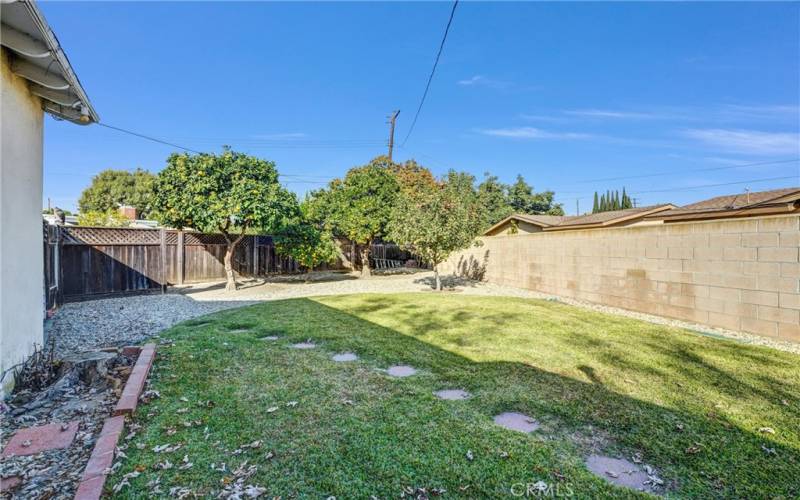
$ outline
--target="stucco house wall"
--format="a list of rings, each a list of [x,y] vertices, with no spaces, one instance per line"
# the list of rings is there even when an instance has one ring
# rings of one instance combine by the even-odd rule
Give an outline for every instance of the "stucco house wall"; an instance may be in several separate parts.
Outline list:
[[[32,351],[34,343],[42,344],[43,338],[43,255],[41,209],[42,203],[43,149],[43,112],[40,98],[31,94],[26,81],[11,72],[9,57],[4,47],[1,55],[2,75],[2,96],[0,102],[0,162],[0,373],[6,374],[2,381],[3,392],[9,388],[12,381],[11,373],[7,373],[12,366],[23,361]]]

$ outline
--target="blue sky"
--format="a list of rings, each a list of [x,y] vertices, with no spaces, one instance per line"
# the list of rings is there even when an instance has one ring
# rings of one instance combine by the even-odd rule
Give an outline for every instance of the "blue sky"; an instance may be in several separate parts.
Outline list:
[[[800,184],[800,162],[786,162],[800,157],[800,3],[482,3],[462,2],[458,7],[442,59],[417,126],[405,145],[395,150],[395,159],[415,158],[439,175],[451,167],[480,177],[488,170],[510,183],[519,172],[538,190],[551,188],[571,214],[579,197],[582,211],[590,208],[592,191],[626,186],[642,204],[669,201],[680,204],[720,194]],[[43,2],[40,6],[59,38],[103,122],[204,151],[218,151],[223,144],[275,161],[288,187],[302,194],[385,151],[388,113],[400,108],[396,139],[402,145],[431,67],[452,4],[444,3],[104,3]],[[97,126],[81,127],[48,118],[45,135],[45,200],[71,210],[93,174],[105,168],[160,170],[172,149]],[[700,188],[694,186],[757,180],[773,180]]]

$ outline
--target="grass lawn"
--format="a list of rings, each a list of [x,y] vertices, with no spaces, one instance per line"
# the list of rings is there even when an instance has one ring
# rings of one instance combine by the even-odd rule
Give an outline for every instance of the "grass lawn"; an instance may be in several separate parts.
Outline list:
[[[660,494],[675,497],[797,498],[800,494],[800,356],[701,336],[686,331],[588,311],[555,302],[510,298],[423,293],[338,296],[270,302],[186,322],[164,332],[176,345],[159,350],[152,385],[162,396],[139,408],[135,419],[143,426],[129,442],[123,467],[108,480],[111,485],[136,467],[144,472],[115,496],[144,498],[150,496],[147,483],[159,476],[165,496],[170,487],[183,486],[202,496],[211,495],[231,480],[231,473],[211,470],[224,461],[229,471],[246,461],[259,467],[247,483],[265,487],[269,496],[313,498],[398,498],[406,487],[445,488],[444,497],[510,497],[512,485],[542,482],[576,497],[638,497],[644,494],[610,485],[584,468],[585,457],[596,452],[629,459],[638,452],[666,483]],[[542,425],[529,435],[495,426],[492,416],[509,411],[531,415]],[[396,364],[409,364],[420,370],[413,376],[397,380],[378,370]],[[473,395],[465,401],[439,401],[433,391],[460,387]],[[329,357],[348,350],[361,356],[356,362],[334,363]],[[172,453],[153,453],[155,445],[183,443],[182,449]],[[288,345],[310,339],[319,345],[315,350],[292,349]],[[263,447],[232,454],[243,444],[263,440]],[[176,466],[168,470],[154,470],[153,465],[167,459]],[[194,466],[178,470],[185,454]],[[181,422],[201,420],[202,424],[186,428]],[[258,339],[266,335],[281,335],[275,342]],[[213,408],[198,403],[213,400]]]

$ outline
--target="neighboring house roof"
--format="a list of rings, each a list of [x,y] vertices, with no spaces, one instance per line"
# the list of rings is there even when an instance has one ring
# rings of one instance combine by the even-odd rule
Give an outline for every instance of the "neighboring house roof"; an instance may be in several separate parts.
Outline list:
[[[491,227],[484,234],[489,235],[512,220],[527,222],[539,226],[545,231],[552,231],[566,229],[577,229],[597,227],[607,227],[644,218],[649,215],[675,208],[672,204],[657,205],[589,214],[580,216],[562,216],[515,214],[507,217]]]
[[[510,221],[520,221],[529,223],[543,228],[552,226],[558,224],[569,216],[534,215],[528,214],[512,214],[503,219],[486,230],[484,234],[490,234]]]
[[[652,218],[661,219],[667,222],[681,220],[735,217],[781,213],[791,213],[800,210],[800,186],[766,191],[745,193],[720,196],[704,200],[652,216]]]
[[[30,91],[42,99],[44,110],[57,117],[84,125],[99,121],[99,117],[93,108],[56,37],[36,5],[32,0],[1,0],[0,5],[0,44],[10,52],[12,72],[20,77],[29,81]]]
[[[588,227],[605,227],[643,218],[652,214],[669,210],[676,207],[671,204],[655,205],[626,209],[600,212],[579,216],[569,217],[552,229],[562,229],[567,228],[572,229]]]

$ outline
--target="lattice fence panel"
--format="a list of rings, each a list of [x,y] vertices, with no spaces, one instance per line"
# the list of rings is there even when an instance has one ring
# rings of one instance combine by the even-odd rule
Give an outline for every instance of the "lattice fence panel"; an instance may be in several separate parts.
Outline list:
[[[112,228],[88,227],[74,227],[66,226],[61,228],[62,238],[63,244],[68,245],[158,245],[161,241],[159,229]]]

